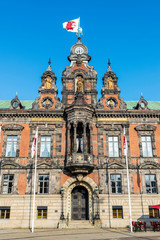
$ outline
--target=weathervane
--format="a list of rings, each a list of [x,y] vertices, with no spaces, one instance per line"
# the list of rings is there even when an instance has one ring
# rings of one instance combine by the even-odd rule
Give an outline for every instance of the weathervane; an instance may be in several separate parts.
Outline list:
[[[78,36],[79,41],[83,35],[82,30],[82,28],[80,26],[80,18],[79,16],[78,27],[78,31],[76,32],[76,36]]]

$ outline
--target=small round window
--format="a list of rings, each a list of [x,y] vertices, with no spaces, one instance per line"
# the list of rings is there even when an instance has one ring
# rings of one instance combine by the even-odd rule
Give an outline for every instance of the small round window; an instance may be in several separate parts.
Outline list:
[[[18,104],[16,101],[13,103],[13,107],[16,108],[17,108]]]

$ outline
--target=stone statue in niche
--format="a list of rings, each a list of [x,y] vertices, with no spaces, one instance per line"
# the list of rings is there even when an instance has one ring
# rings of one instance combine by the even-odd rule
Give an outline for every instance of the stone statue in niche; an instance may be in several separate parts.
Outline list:
[[[112,77],[110,77],[112,76],[108,77],[107,88],[110,89],[114,89],[114,85]]]
[[[83,80],[81,76],[78,76],[77,85],[77,91],[79,92],[83,92]]]
[[[45,82],[44,87],[47,89],[51,89],[52,87],[52,82],[49,76],[45,78]]]

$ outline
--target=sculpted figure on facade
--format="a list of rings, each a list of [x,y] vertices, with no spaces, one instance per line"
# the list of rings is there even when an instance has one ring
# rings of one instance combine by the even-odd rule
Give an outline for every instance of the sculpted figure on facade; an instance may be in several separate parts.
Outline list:
[[[52,82],[49,76],[47,78],[46,76],[44,87],[47,89],[51,89],[52,87]]]
[[[114,89],[114,85],[112,77],[108,77],[108,81],[107,86],[108,89]]]
[[[80,92],[80,91],[83,92],[83,80],[81,76],[78,76],[77,85],[77,91]]]

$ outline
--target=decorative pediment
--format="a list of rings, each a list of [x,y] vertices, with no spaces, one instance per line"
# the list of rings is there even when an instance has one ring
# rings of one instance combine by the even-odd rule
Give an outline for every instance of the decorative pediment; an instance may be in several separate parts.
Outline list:
[[[121,131],[121,127],[110,125],[112,126],[104,127],[105,132],[106,131]]]
[[[45,126],[47,127],[43,126],[45,127],[39,127],[39,132],[44,131],[50,131],[48,132],[52,131],[55,131],[56,129],[55,128],[50,126]]]
[[[122,169],[127,167],[123,164],[119,163],[115,161],[113,162],[108,164],[108,168],[113,168],[111,169],[115,168],[113,169],[121,168]]]
[[[147,162],[141,164],[140,167],[141,168],[150,169],[154,169],[152,168],[157,169],[158,168],[159,170],[160,166],[158,163],[156,163],[151,161],[147,161]]]
[[[10,131],[21,131],[25,128],[23,126],[16,124],[7,124],[3,126],[2,125],[2,130],[5,131],[9,130]]]
[[[141,125],[139,125],[135,127],[135,130],[138,131],[155,131],[156,129],[156,127],[151,125],[143,124]]]
[[[37,168],[43,168],[44,169],[52,167],[50,166],[52,165],[45,162],[41,162],[43,163],[38,163],[37,166]]]
[[[9,161],[4,160],[6,161],[2,162],[1,167],[2,168],[10,169],[14,168],[13,169],[22,167],[18,164],[14,162],[9,160]]]

